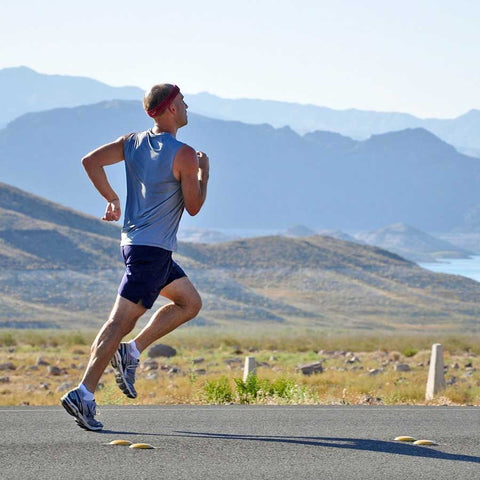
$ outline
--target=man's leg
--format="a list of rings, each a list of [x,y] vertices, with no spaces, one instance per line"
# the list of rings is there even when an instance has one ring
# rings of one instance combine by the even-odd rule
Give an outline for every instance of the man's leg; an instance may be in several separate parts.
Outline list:
[[[92,345],[90,360],[79,387],[70,391],[61,398],[61,402],[66,411],[75,418],[77,424],[84,429],[97,431],[103,428],[102,423],[95,420],[96,410],[96,405],[93,394],[97,386],[99,380],[112,356],[119,346],[121,339],[133,329],[137,320],[146,310],[142,305],[134,303],[118,295],[109,318],[100,331]]]
[[[98,334],[92,345],[90,360],[83,377],[82,383],[90,392],[94,392],[101,377],[106,367],[117,350],[123,337],[132,331],[138,319],[146,310],[141,303],[136,304],[118,295],[109,318]]]
[[[173,281],[161,290],[159,294],[173,302],[162,307],[154,314],[149,322],[134,340],[137,348],[140,353],[144,350],[151,344],[175,329],[182,324],[196,316],[201,309],[202,303],[200,296],[188,277],[182,277]]]

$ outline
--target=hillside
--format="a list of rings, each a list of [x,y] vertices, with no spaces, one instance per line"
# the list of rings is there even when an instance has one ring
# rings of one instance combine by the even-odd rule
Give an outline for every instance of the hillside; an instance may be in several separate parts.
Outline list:
[[[198,287],[204,300],[204,308],[194,324],[207,325],[299,325],[337,331],[347,329],[477,331],[480,312],[480,283],[461,277],[432,273],[392,253],[373,247],[322,236],[295,238],[276,236],[233,241],[213,245],[181,243],[176,257]],[[97,327],[105,320],[114,300],[122,272],[117,240],[111,234],[110,227],[102,233],[104,223],[3,185],[0,190],[12,191],[17,201],[14,209],[2,208],[0,254],[3,268],[0,272],[0,327],[66,328]],[[40,220],[18,211],[39,204],[46,220]],[[71,228],[77,218],[83,218],[85,222]]]
[[[3,268],[35,269],[40,268],[57,269],[64,268],[81,270],[118,265],[118,258],[112,258],[112,249],[118,244],[119,228],[99,221],[93,218],[58,205],[0,182],[0,257]]]
[[[249,125],[238,122],[228,122],[189,114],[189,126],[179,131],[179,139],[209,153],[212,173],[206,208],[192,221],[186,214],[185,225],[205,228],[266,229],[283,229],[296,224],[308,225],[316,229],[371,230],[402,221],[425,231],[448,232],[454,229],[478,229],[480,214],[480,193],[477,180],[480,176],[480,161],[460,154],[454,148],[424,129],[411,129],[374,136],[364,141],[341,138],[336,134],[322,132],[302,137],[289,128],[275,129],[268,125]],[[93,105],[28,114],[19,118],[0,131],[0,164],[5,182],[84,212],[98,216],[103,214],[104,202],[91,185],[80,164],[81,157],[99,145],[113,140],[123,133],[149,128],[150,122],[137,101],[111,101]],[[124,166],[120,164],[108,168],[110,178],[121,197],[125,196]],[[24,132],[29,132],[27,143],[24,138]]]

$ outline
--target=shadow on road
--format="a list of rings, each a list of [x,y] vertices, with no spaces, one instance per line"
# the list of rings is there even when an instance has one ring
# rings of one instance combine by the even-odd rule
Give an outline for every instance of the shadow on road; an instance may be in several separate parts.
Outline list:
[[[476,463],[480,463],[480,457],[474,456],[447,453],[436,450],[431,447],[421,447],[403,443],[371,439],[355,438],[325,437],[272,436],[248,435],[215,433],[183,431],[176,431],[171,434],[162,434],[148,433],[114,430],[101,430],[100,434],[122,434],[161,437],[183,437],[209,439],[250,441],[265,442],[275,442],[322,447],[359,450],[419,457]]]
[[[178,436],[195,438],[214,439],[254,441],[267,442],[276,442],[323,447],[360,450],[401,455],[467,462],[480,463],[480,457],[447,453],[435,450],[431,448],[415,446],[408,444],[378,440],[357,438],[319,437],[268,436],[227,434],[217,433],[179,431],[171,435],[161,435],[164,436]]]

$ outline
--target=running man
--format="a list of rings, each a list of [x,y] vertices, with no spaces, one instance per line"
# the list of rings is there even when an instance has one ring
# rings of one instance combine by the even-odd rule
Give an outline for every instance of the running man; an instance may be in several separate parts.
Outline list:
[[[104,426],[95,419],[96,409],[94,394],[100,378],[109,362],[113,365],[118,386],[127,397],[136,398],[137,394],[134,387],[135,373],[141,352],[154,342],[197,315],[201,307],[201,297],[180,266],[172,260],[172,252],[177,248],[176,234],[184,208],[191,215],[197,215],[205,201],[209,172],[209,159],[205,153],[199,152],[176,139],[177,130],[187,124],[187,105],[178,87],[170,84],[159,84],[146,91],[143,103],[146,113],[155,120],[153,128],[143,132],[126,135],[93,151],[82,159],[82,163],[93,184],[107,202],[104,221],[118,221],[121,215],[120,200],[108,181],[104,167],[125,160],[127,182],[127,198],[121,240],[121,248],[126,267],[111,314],[92,344],[89,363],[79,386],[61,398],[62,405],[81,427],[88,430],[101,430]],[[120,342],[134,328],[137,321],[154,303],[159,294],[172,301],[154,313],[146,327],[129,343]]]

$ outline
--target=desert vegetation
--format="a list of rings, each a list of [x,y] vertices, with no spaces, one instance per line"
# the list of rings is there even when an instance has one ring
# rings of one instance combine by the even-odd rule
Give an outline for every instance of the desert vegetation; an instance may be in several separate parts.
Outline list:
[[[443,343],[447,388],[429,404],[454,405],[475,405],[480,404],[479,337],[470,335],[419,335],[397,334],[393,335],[326,334],[313,329],[281,328],[275,330],[239,331],[189,327],[182,328],[165,338],[162,342],[176,348],[176,356],[151,358],[144,351],[138,372],[137,389],[140,397],[133,401],[126,398],[117,388],[110,367],[104,374],[96,397],[98,404],[178,404],[243,403],[256,404],[425,404],[425,390],[431,344]],[[88,357],[89,346],[95,335],[95,331],[21,330],[1,330],[0,335],[0,405],[58,405],[60,396],[79,382]],[[257,364],[256,374],[243,381],[244,356],[255,356]],[[319,373],[304,375],[301,366],[320,363]]]

